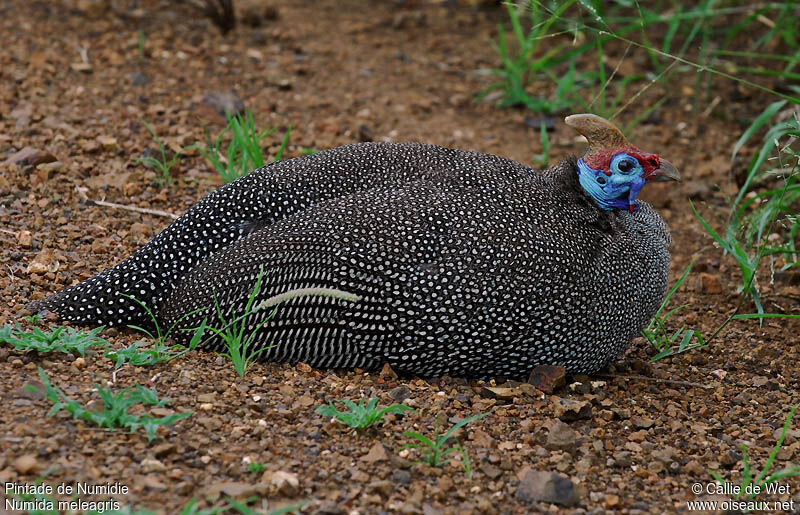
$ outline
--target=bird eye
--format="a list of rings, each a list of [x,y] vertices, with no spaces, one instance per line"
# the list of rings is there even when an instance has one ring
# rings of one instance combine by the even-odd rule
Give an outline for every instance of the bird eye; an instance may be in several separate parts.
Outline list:
[[[635,166],[633,160],[629,159],[622,159],[624,160],[620,160],[618,164],[618,168],[621,172],[626,173],[631,171]]]

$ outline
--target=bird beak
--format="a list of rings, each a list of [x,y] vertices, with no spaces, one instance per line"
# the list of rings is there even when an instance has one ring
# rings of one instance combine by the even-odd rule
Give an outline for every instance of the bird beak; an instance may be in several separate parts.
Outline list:
[[[668,161],[662,158],[660,161],[660,167],[652,172],[648,178],[654,181],[665,181],[672,180],[679,181],[681,180],[680,175],[676,168]]]

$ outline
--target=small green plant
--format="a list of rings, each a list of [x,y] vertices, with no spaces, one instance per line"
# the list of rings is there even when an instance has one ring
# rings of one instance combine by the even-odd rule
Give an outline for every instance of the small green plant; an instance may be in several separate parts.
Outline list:
[[[37,326],[41,320],[42,319],[42,315],[38,313],[29,316],[23,317],[23,319],[33,326]]]
[[[359,403],[355,403],[349,400],[340,400],[350,411],[340,411],[336,409],[334,403],[317,407],[315,411],[321,416],[334,418],[340,422],[354,429],[365,429],[382,420],[383,416],[389,413],[401,413],[405,411],[415,411],[404,404],[395,404],[378,409],[378,398],[373,398],[367,402],[362,398]]]
[[[793,477],[800,477],[800,466],[794,466],[782,469],[772,474],[768,474],[780,450],[794,415],[800,404],[795,404],[790,410],[783,426],[781,434],[772,450],[766,463],[760,473],[754,477],[749,461],[747,444],[742,443],[742,460],[743,464],[742,481],[735,498],[739,499],[743,494],[747,499],[751,499],[760,493],[771,493],[769,485],[778,481]],[[708,471],[719,484],[726,484],[725,480],[715,471]]]
[[[549,155],[550,147],[548,134],[545,121],[542,119],[540,129],[540,141],[542,148],[542,153],[534,156],[533,160],[538,166],[542,167],[546,167],[549,163]]]
[[[471,469],[468,454],[464,448],[459,444],[446,448],[447,443],[456,431],[470,423],[486,416],[486,413],[473,415],[458,422],[442,435],[439,434],[440,420],[440,412],[436,418],[436,422],[434,435],[434,439],[432,440],[421,434],[416,432],[404,432],[403,436],[409,437],[418,441],[418,443],[410,443],[401,447],[400,450],[412,448],[418,448],[423,450],[423,460],[415,463],[420,464],[426,464],[433,467],[437,467],[441,465],[445,456],[453,452],[460,452],[462,456],[462,462],[467,478],[471,478]]]
[[[266,468],[264,464],[256,462],[251,462],[247,467],[249,472],[252,473],[257,474],[263,472]]]
[[[195,349],[200,343],[206,327],[205,319],[203,320],[200,327],[196,328],[189,345],[185,347],[181,345],[166,345],[162,339],[155,339],[151,348],[141,348],[142,340],[135,342],[128,347],[120,350],[106,350],[105,356],[115,362],[114,369],[118,369],[127,364],[135,366],[149,366],[174,360]]]
[[[263,277],[263,267],[259,272],[256,282],[244,310],[243,314],[229,322],[223,314],[215,295],[214,299],[218,318],[223,325],[222,329],[208,328],[214,333],[223,339],[227,350],[220,355],[230,358],[233,363],[234,369],[240,377],[244,376],[252,361],[259,354],[272,347],[263,347],[254,351],[250,347],[257,333],[266,323],[270,321],[277,311],[277,307],[268,315],[245,337],[246,322],[250,315],[258,311],[258,307],[254,307],[255,300],[260,291]]]
[[[140,29],[138,32],[137,41],[137,51],[138,61],[140,65],[144,63],[145,58],[145,54],[146,36],[144,30]]]
[[[646,328],[642,329],[641,334],[653,346],[657,353],[649,361],[654,362],[668,356],[682,353],[697,348],[704,348],[706,344],[699,330],[687,330],[685,325],[670,334],[666,331],[666,323],[674,314],[688,305],[684,304],[671,309],[662,315],[664,310],[677,290],[681,287],[691,270],[693,263],[690,263],[685,270],[680,278],[670,290],[653,318]],[[698,341],[691,343],[693,338]],[[675,344],[680,340],[676,348]]]
[[[169,160],[167,157],[167,149],[165,145],[150,125],[144,119],[140,118],[140,120],[153,137],[159,148],[160,157],[145,156],[137,158],[136,162],[141,163],[150,168],[158,172],[157,179],[160,185],[165,185],[172,181],[170,171],[175,165],[185,149],[182,149],[174,154]]]
[[[563,14],[576,0],[569,0],[559,4],[556,10],[545,15],[546,8],[537,1],[532,1],[518,5],[509,2],[505,3],[518,49],[513,53],[509,46],[505,29],[502,23],[498,25],[498,40],[493,45],[501,60],[502,68],[486,70],[482,73],[498,76],[499,80],[488,86],[477,95],[478,101],[494,90],[502,90],[502,95],[497,106],[502,107],[522,105],[531,110],[548,114],[570,108],[575,102],[575,87],[576,83],[575,62],[577,55],[586,51],[584,47],[576,51],[562,51],[566,43],[547,45],[548,50],[540,55],[540,43],[551,36],[550,30]],[[529,95],[525,88],[536,77],[549,78],[557,85],[555,99],[549,99]],[[568,71],[559,79],[550,69],[563,62],[569,62]],[[526,34],[523,28],[520,10],[529,12],[531,29]]]
[[[27,390],[43,394],[53,405],[47,416],[52,416],[63,409],[73,415],[77,419],[81,419],[101,427],[112,429],[120,427],[129,428],[132,433],[140,428],[144,429],[147,435],[148,441],[152,441],[159,426],[170,425],[180,420],[191,416],[192,412],[179,413],[157,418],[146,415],[133,415],[128,413],[129,409],[138,404],[154,407],[163,407],[170,401],[166,399],[159,400],[154,389],[149,389],[136,384],[135,388],[128,388],[116,393],[99,385],[94,385],[103,403],[103,411],[93,411],[85,409],[79,402],[69,399],[59,387],[52,385],[44,371],[39,367],[39,376],[45,388],[45,392],[41,392],[31,385],[26,385]]]
[[[720,246],[736,260],[742,276],[742,283],[739,289],[744,297],[751,296],[759,315],[764,313],[756,280],[756,275],[763,258],[767,256],[784,255],[786,262],[784,268],[798,266],[798,250],[795,243],[800,229],[800,220],[797,215],[795,204],[800,197],[800,153],[790,146],[800,135],[800,120],[793,118],[769,128],[762,145],[749,164],[746,179],[731,207],[731,217],[724,236],[715,231],[690,202],[693,212],[708,233]],[[769,106],[760,116],[755,119],[734,147],[733,156],[740,150],[744,143],[769,121],[786,102],[780,101]],[[748,190],[756,183],[756,179],[765,180],[771,177],[783,177],[783,186],[755,194],[743,202]],[[785,244],[778,246],[769,246],[767,238],[776,222],[786,229]],[[775,150],[777,154],[773,161],[779,165],[764,168],[765,163]],[[784,160],[784,156],[789,156],[790,162]]]
[[[166,342],[172,332],[179,323],[187,317],[196,313],[201,310],[195,310],[184,315],[177,320],[163,333],[158,321],[150,308],[140,300],[130,295],[120,294],[142,306],[149,316],[156,331],[155,335],[150,331],[139,326],[131,325],[127,326],[147,335],[153,341],[152,348],[141,348],[142,340],[135,342],[127,348],[119,350],[107,350],[104,355],[115,363],[115,370],[127,364],[138,366],[148,366],[173,360],[193,350],[199,345],[207,327],[204,319],[199,328],[193,329],[194,333],[188,346],[184,347],[180,345],[167,345]]]
[[[68,354],[77,353],[84,357],[87,349],[94,346],[105,347],[109,343],[96,335],[105,328],[102,326],[85,333],[72,328],[62,327],[50,328],[49,332],[34,326],[30,332],[22,330],[18,323],[7,324],[0,329],[0,342],[9,344],[19,351],[34,351],[42,354],[57,351]]]
[[[247,111],[242,115],[229,116],[227,125],[212,144],[209,140],[205,147],[195,146],[214,167],[225,183],[231,182],[266,164],[261,142],[265,138],[273,133],[275,129],[263,129],[259,131],[256,127],[252,112]],[[274,161],[280,161],[288,144],[291,131],[291,126],[285,134],[281,145],[275,155]],[[230,134],[230,140],[225,149],[223,141],[226,134]]]

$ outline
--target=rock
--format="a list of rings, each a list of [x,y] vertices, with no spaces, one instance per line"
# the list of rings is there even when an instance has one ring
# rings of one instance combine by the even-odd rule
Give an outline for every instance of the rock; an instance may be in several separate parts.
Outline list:
[[[91,64],[92,63],[84,62],[71,63],[70,68],[74,71],[89,74],[93,72],[93,68]]]
[[[33,243],[32,233],[27,230],[23,230],[18,233],[17,238],[19,245],[24,248],[31,248]]]
[[[299,481],[295,473],[283,471],[273,472],[270,481],[271,485],[275,487],[279,493],[288,497],[294,497],[299,491]]]
[[[499,468],[493,465],[489,464],[485,464],[480,469],[487,477],[493,480],[497,479],[499,477],[503,474],[503,471]]]
[[[204,427],[209,430],[215,431],[222,427],[222,423],[220,419],[215,417],[198,417],[196,422]]]
[[[566,370],[563,366],[549,365],[541,365],[536,367],[532,370],[528,379],[529,383],[542,392],[550,394],[555,390],[563,387],[566,383],[565,378],[566,374]]]
[[[117,139],[111,136],[99,136],[96,138],[98,142],[104,149],[108,150],[112,150],[118,148],[118,143]]]
[[[379,374],[380,377],[384,378],[388,378],[397,379],[397,374],[396,374],[388,363],[384,363],[381,370]]]
[[[146,74],[140,71],[136,71],[129,74],[128,78],[132,85],[137,86],[145,86],[148,82],[148,78]]]
[[[367,485],[367,492],[373,492],[378,493],[384,497],[388,497],[392,494],[394,487],[391,481],[385,480],[378,480],[380,481],[375,481]]]
[[[631,422],[633,426],[639,429],[648,429],[654,426],[654,420],[646,417],[635,416],[631,418]]]
[[[60,263],[54,254],[53,249],[45,248],[38,253],[28,265],[26,270],[28,274],[44,274],[50,272],[56,272],[60,267]]]
[[[42,163],[36,166],[36,169],[44,173],[43,177],[42,182],[46,181],[49,177],[50,173],[59,172],[63,170],[65,166],[61,161],[52,161],[54,162]]]
[[[229,90],[222,92],[212,92],[204,96],[202,100],[203,104],[209,107],[227,123],[227,118],[243,113],[245,109],[244,101],[234,92]]]
[[[577,401],[558,397],[554,397],[552,402],[553,402],[554,415],[564,422],[569,422],[582,419],[589,419],[592,415],[592,407],[590,403],[586,401]]]
[[[162,472],[166,470],[166,466],[160,461],[156,459],[146,458],[142,460],[141,465],[145,472]]]
[[[632,456],[631,452],[627,451],[618,451],[613,454],[614,461],[615,461],[617,466],[625,468],[632,466]]]
[[[555,473],[532,470],[528,470],[521,479],[516,492],[516,499],[526,503],[546,502],[568,507],[576,506],[580,501],[580,495],[575,484],[570,480]]]
[[[30,474],[34,474],[40,469],[40,465],[35,455],[31,454],[26,454],[17,458],[13,463],[14,467],[18,473],[23,475]]]
[[[723,292],[722,286],[718,276],[707,273],[701,273],[698,280],[699,284],[699,288],[701,292],[709,294],[719,294]]]
[[[199,394],[197,397],[197,402],[200,403],[214,403],[216,399],[216,395],[212,393],[206,393],[204,394]]]
[[[167,443],[160,444],[152,448],[153,455],[157,458],[162,458],[176,452],[177,448],[176,444],[172,442],[165,442]]]
[[[546,440],[545,447],[549,450],[567,450],[575,448],[579,445],[579,434],[568,425],[561,421],[556,421],[551,427]]]
[[[30,166],[35,167],[40,164],[58,161],[58,160],[53,154],[30,147],[26,147],[8,157],[2,164],[4,165],[15,164],[21,168],[24,168]]]
[[[235,498],[246,498],[257,494],[258,490],[257,486],[242,482],[223,482],[214,484],[205,487],[205,496],[210,499],[214,500],[218,499],[221,495],[225,495]]]
[[[398,402],[402,402],[411,396],[411,391],[406,385],[402,385],[393,389],[389,392],[389,396],[394,400]]]
[[[364,461],[370,463],[374,463],[380,461],[388,461],[389,459],[388,455],[385,448],[382,443],[376,442],[370,449],[370,451],[365,455],[361,457],[361,461]]]
[[[72,366],[73,366],[78,369],[81,369],[86,368],[87,364],[84,358],[82,357],[78,357],[72,362]]]
[[[398,469],[393,471],[392,477],[393,481],[397,483],[406,485],[411,483],[411,473],[407,470]]]

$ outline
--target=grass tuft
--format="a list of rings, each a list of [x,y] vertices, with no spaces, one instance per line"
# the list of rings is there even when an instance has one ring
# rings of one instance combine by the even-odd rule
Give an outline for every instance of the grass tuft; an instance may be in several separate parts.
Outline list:
[[[450,447],[446,447],[449,440],[455,432],[470,423],[488,415],[486,414],[477,414],[460,421],[443,434],[439,435],[440,419],[441,413],[437,414],[433,440],[417,432],[404,432],[403,436],[409,437],[418,441],[404,445],[399,450],[414,448],[423,450],[423,459],[415,463],[428,465],[432,467],[436,467],[440,466],[447,455],[454,452],[460,452],[461,454],[463,467],[467,478],[471,478],[471,468],[468,454],[461,444],[456,444]]]
[[[332,401],[329,405],[320,406],[314,411],[321,416],[333,418],[353,429],[365,429],[381,421],[384,415],[391,413],[401,413],[415,410],[404,404],[395,404],[378,409],[378,398],[373,398],[367,402],[362,398],[358,404],[347,399],[338,401],[346,405],[349,411],[338,411]]]
[[[748,447],[746,443],[742,443],[742,457],[743,467],[741,484],[734,498],[738,499],[743,496],[747,499],[751,499],[761,493],[775,494],[771,490],[769,485],[793,477],[800,477],[800,466],[791,466],[780,470],[769,475],[768,474],[781,448],[794,415],[800,404],[795,404],[790,410],[782,429],[781,434],[771,452],[768,459],[760,473],[756,476],[753,475],[748,455]],[[727,483],[716,471],[708,471],[721,486]]]
[[[262,140],[274,132],[275,128],[257,130],[252,112],[247,111],[243,114],[229,117],[227,125],[212,144],[210,140],[205,147],[197,145],[193,147],[198,149],[219,174],[226,184],[242,177],[254,170],[265,166],[266,162],[261,144]],[[291,126],[285,134],[281,144],[272,161],[277,162],[282,158],[289,141]],[[227,133],[230,141],[224,142]]]
[[[52,327],[47,331],[34,326],[31,331],[25,331],[15,322],[14,325],[7,324],[0,329],[0,342],[13,346],[16,351],[34,351],[41,354],[57,351],[67,354],[77,354],[84,356],[87,349],[93,347],[104,347],[108,345],[107,341],[96,336],[99,332],[103,330],[104,326],[97,327],[86,333],[67,327]]]
[[[673,314],[688,306],[686,304],[675,307],[663,314],[664,310],[677,290],[681,287],[691,270],[693,263],[690,263],[685,270],[680,278],[670,290],[653,318],[646,328],[641,331],[642,336],[653,346],[657,354],[650,358],[650,362],[654,362],[663,358],[706,346],[705,342],[700,331],[695,329],[687,330],[685,325],[670,334],[666,328],[666,324]],[[696,343],[691,343],[693,338],[697,339]]]
[[[140,428],[144,429],[147,435],[148,441],[153,441],[158,426],[171,425],[180,420],[191,416],[192,412],[179,413],[157,418],[146,415],[131,415],[127,411],[137,404],[154,407],[163,407],[170,401],[166,399],[159,400],[155,390],[138,385],[133,388],[128,388],[116,393],[99,385],[94,385],[103,403],[103,411],[91,411],[84,408],[79,402],[69,399],[59,387],[53,386],[44,371],[39,367],[39,376],[45,388],[43,393],[31,385],[26,385],[27,390],[43,394],[53,405],[47,416],[52,416],[63,409],[73,415],[73,418],[80,419],[108,429],[123,428],[129,428],[132,433]]]

